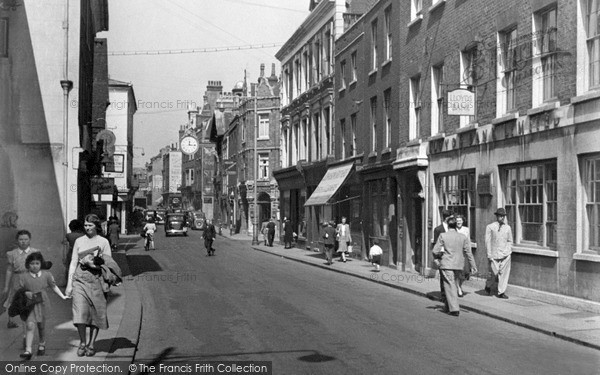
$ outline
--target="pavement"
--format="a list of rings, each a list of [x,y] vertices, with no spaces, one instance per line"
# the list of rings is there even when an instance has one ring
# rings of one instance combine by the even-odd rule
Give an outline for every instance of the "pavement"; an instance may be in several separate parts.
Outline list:
[[[471,311],[571,342],[600,350],[600,303],[511,285],[507,289],[508,300],[500,299],[484,292],[485,280],[480,278],[472,278],[463,284],[464,297],[459,299],[461,309]],[[275,244],[271,247],[267,246],[262,241],[257,245],[252,245],[253,249],[294,261],[359,278],[434,300],[440,301],[439,278],[428,278],[413,271],[401,271],[388,267],[382,267],[378,273],[367,260],[349,257],[346,263],[336,260],[333,265],[326,265],[324,254],[310,250],[295,248],[286,249],[280,244]],[[224,237],[251,243],[251,237],[241,234],[230,235],[228,231],[222,231]]]
[[[46,324],[46,356],[36,356],[38,339],[37,332],[34,341],[32,362],[39,362],[58,361],[68,363],[78,361],[95,362],[118,361],[130,364],[133,360],[138,340],[142,314],[142,306],[136,284],[129,275],[126,255],[126,251],[136,246],[141,246],[140,235],[126,235],[121,237],[119,249],[112,255],[123,270],[123,284],[111,288],[108,297],[108,314],[109,328],[105,330],[100,330],[96,342],[96,355],[92,357],[77,357],[77,352],[79,341],[77,330],[72,322],[71,300],[62,301],[53,291],[47,291],[50,301],[50,306]],[[23,331],[22,327],[7,329],[7,312],[2,310],[0,317],[0,361],[23,361],[19,356],[23,351],[22,345]],[[0,257],[1,285],[4,285],[4,277],[6,266],[6,257]],[[22,325],[20,320],[17,316],[14,321]],[[63,292],[65,287],[60,287]]]

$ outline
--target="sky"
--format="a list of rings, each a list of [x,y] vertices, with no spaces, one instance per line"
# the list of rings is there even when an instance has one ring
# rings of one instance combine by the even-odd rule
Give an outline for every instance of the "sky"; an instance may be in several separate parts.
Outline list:
[[[260,64],[265,63],[266,76],[271,74],[271,63],[276,63],[276,74],[280,76],[280,65],[274,55],[296,30],[308,15],[309,0],[109,0],[109,31],[100,33],[96,37],[107,38],[109,58],[108,67],[110,78],[132,83],[138,107],[137,112],[134,116],[134,166],[142,166],[163,147],[178,141],[178,128],[187,122],[187,111],[189,106],[201,106],[208,81],[221,81],[225,92],[230,92],[236,82],[242,80],[246,69],[248,82],[256,82],[260,72]],[[148,55],[119,55],[122,51],[131,52],[177,50],[253,46],[262,45],[278,45],[270,48],[197,53]]]

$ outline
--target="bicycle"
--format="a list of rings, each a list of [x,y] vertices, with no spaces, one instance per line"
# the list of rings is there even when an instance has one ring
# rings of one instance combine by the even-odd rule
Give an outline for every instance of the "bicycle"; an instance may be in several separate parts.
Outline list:
[[[144,246],[145,250],[145,251],[154,250],[155,250],[154,242],[153,237],[153,233],[146,233],[145,244]]]

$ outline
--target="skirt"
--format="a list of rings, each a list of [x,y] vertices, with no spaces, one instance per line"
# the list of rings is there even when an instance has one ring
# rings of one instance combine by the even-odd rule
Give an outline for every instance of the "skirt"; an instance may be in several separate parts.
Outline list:
[[[95,270],[83,270],[79,265],[73,277],[73,295],[72,302],[73,324],[83,324],[87,326],[92,326],[102,329],[108,329],[107,308],[107,302],[106,295],[102,288],[102,276],[100,272]]]
[[[337,253],[341,253],[349,251],[348,250],[348,246],[350,242],[348,241],[338,241],[339,246],[337,250]]]

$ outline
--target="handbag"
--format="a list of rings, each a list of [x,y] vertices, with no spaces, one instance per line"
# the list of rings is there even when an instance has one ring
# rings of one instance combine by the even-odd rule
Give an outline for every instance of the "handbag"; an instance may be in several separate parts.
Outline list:
[[[348,253],[352,253],[353,251],[353,244],[352,246],[351,244],[347,246],[348,252]]]

